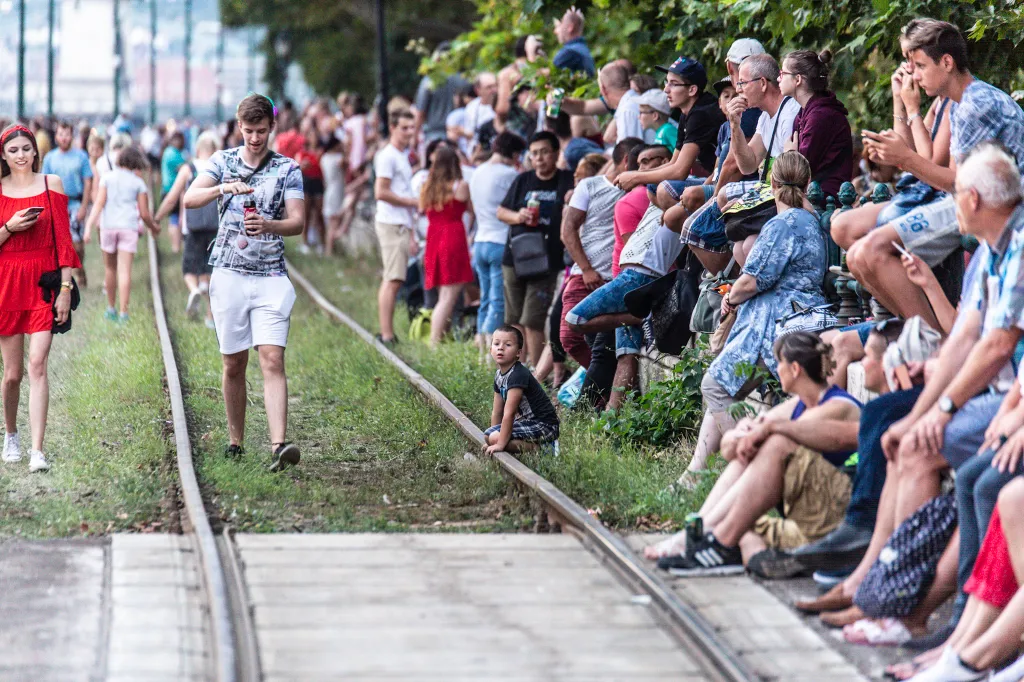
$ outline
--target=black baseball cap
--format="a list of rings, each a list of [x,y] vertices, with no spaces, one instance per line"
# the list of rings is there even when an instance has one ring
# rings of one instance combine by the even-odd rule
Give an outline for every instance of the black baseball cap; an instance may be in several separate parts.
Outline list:
[[[730,77],[727,76],[713,83],[713,88],[720,97],[726,87],[735,87]]]
[[[666,73],[671,73],[680,76],[699,88],[702,91],[707,84],[707,75],[703,65],[699,62],[688,57],[681,56],[668,67],[656,66],[656,70]]]

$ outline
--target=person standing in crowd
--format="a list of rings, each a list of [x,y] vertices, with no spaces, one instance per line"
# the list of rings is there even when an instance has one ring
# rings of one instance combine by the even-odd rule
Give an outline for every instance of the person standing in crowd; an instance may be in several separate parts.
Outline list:
[[[535,367],[539,363],[544,345],[544,330],[555,289],[558,274],[563,262],[563,246],[560,236],[562,210],[566,194],[574,185],[571,171],[558,169],[556,165],[559,148],[558,138],[552,133],[543,131],[534,134],[529,143],[529,156],[532,169],[517,176],[497,211],[497,218],[510,226],[502,263],[505,305],[505,322],[523,327],[530,364]],[[518,236],[538,232],[543,235],[548,267],[538,274],[520,277],[516,272],[516,252],[512,245]]]
[[[117,160],[121,151],[132,144],[132,138],[126,133],[115,133],[110,139],[106,150],[95,163],[94,181],[92,187],[92,200],[94,203],[98,196],[100,182],[105,175],[117,168]]]
[[[481,350],[489,348],[492,334],[504,322],[505,314],[502,263],[505,245],[508,239],[509,226],[498,218],[499,207],[516,177],[519,160],[526,148],[525,140],[507,131],[497,136],[492,143],[493,152],[490,159],[476,169],[469,184],[470,195],[475,212],[477,224],[473,245],[472,260],[480,288],[480,301],[477,324],[478,332],[482,337]]]
[[[281,129],[275,137],[274,142],[274,148],[277,153],[288,158],[295,160],[305,145],[305,138],[303,134],[299,129],[299,121],[295,118],[294,113],[286,113],[281,114]]]
[[[182,269],[185,283],[189,291],[185,309],[189,316],[196,315],[200,300],[205,299],[207,304],[206,327],[214,329],[213,315],[209,303],[209,281],[213,271],[208,256],[219,227],[219,210],[216,202],[212,202],[198,209],[181,209],[183,244]],[[210,159],[221,147],[220,138],[210,131],[200,134],[196,144],[196,156],[194,161],[186,163],[179,171],[174,184],[164,197],[153,220],[158,224],[167,216],[176,204],[183,204],[183,197],[192,181],[209,166]]]
[[[93,173],[88,154],[81,149],[72,148],[74,133],[72,124],[66,121],[62,121],[57,124],[56,139],[58,147],[47,153],[43,160],[42,171],[44,175],[55,175],[60,177],[68,198],[69,221],[72,239],[80,261],[84,260],[83,228],[87,215],[88,199],[91,195]],[[87,276],[83,265],[75,273],[79,286],[87,287]]]
[[[95,228],[100,223],[100,247],[104,255],[105,270],[104,285],[108,303],[105,315],[108,320],[127,322],[131,288],[131,270],[140,235],[140,221],[150,228],[155,237],[161,229],[151,217],[149,205],[149,189],[142,177],[150,168],[144,154],[138,147],[129,146],[118,155],[117,167],[101,179],[99,194],[86,224],[83,239],[87,245]],[[117,298],[120,303],[119,313],[115,306]]]
[[[423,265],[425,290],[438,289],[438,300],[432,313],[430,341],[433,348],[439,345],[451,321],[452,313],[465,285],[474,280],[463,216],[472,212],[469,185],[463,179],[458,154],[449,144],[441,144],[436,150],[429,173],[419,198],[419,212],[426,216],[428,223]]]
[[[161,176],[162,180],[161,191],[162,195],[166,195],[173,184],[181,167],[185,164],[185,135],[180,131],[175,131],[170,137],[161,157]],[[168,229],[172,253],[179,253],[181,246],[180,213],[176,204],[169,216],[169,222]]]
[[[793,135],[785,148],[797,150],[807,158],[812,170],[812,180],[818,183],[826,196],[837,197],[841,184],[853,176],[853,154],[852,135],[845,107],[829,89],[829,66],[833,55],[828,49],[818,53],[808,50],[798,50],[785,55],[778,82],[782,95],[794,98],[801,108],[794,122]]]
[[[398,293],[405,281],[409,256],[418,251],[413,230],[414,214],[420,202],[412,190],[412,169],[409,162],[409,147],[413,143],[416,130],[415,117],[409,110],[401,110],[389,115],[390,138],[388,142],[376,155],[374,160],[376,208],[375,230],[378,238],[383,266],[382,280],[378,295],[378,310],[380,329],[377,339],[386,345],[397,343],[393,325],[394,312]]]
[[[561,46],[553,59],[553,65],[558,68],[576,72],[582,72],[592,78],[596,75],[596,69],[594,61],[588,46],[583,36],[584,26],[584,14],[575,7],[570,7],[564,14],[561,19],[555,19],[554,33]]]
[[[63,325],[69,319],[73,284],[71,272],[81,264],[71,239],[66,195],[59,176],[39,174],[41,160],[34,136],[25,126],[13,125],[0,134],[0,287],[0,351],[3,361],[2,398],[6,431],[2,458],[5,463],[18,463],[22,457],[17,421],[25,354],[25,337],[28,337],[28,366],[30,386],[29,415],[31,431],[30,472],[46,471],[50,468],[43,451],[49,401],[48,361],[55,325]],[[38,282],[43,273],[53,270],[56,264],[60,271],[60,290],[52,304],[42,299]]]
[[[630,85],[630,69],[620,61],[609,62],[601,70],[598,76],[598,82],[601,95],[598,99],[584,100],[569,98],[563,99],[561,109],[571,115],[603,115],[612,112],[616,133],[616,144],[629,137],[641,138],[646,142],[654,141],[653,131],[646,137],[640,118],[638,101],[640,96]]]
[[[324,188],[324,179],[320,164],[321,153],[320,142],[316,129],[311,120],[307,120],[302,127],[304,146],[293,158],[299,165],[303,178],[306,215],[304,220],[305,228],[299,248],[306,253],[313,244],[322,254],[324,243],[324,233],[322,215]],[[311,240],[309,232],[313,232]]]
[[[323,208],[322,214],[325,227],[324,255],[333,255],[333,246],[335,241],[343,236],[341,229],[343,217],[346,167],[342,141],[335,136],[330,136],[324,146],[319,164],[322,172],[324,185]]]
[[[414,101],[416,112],[416,128],[422,132],[423,142],[428,143],[435,139],[445,139],[447,135],[447,117],[455,108],[455,96],[464,90],[468,84],[461,76],[450,75],[438,86],[434,86],[430,76],[425,76],[421,79]],[[450,49],[450,42],[444,41],[438,45],[433,54],[435,60]]]
[[[476,96],[466,105],[465,120],[459,135],[468,141],[470,158],[479,145],[478,135],[482,127],[493,120],[495,116],[494,105],[497,93],[497,80],[494,74],[489,72],[481,72],[476,77],[474,84]]]
[[[237,123],[245,141],[244,146],[215,153],[185,194],[185,209],[198,209],[220,199],[220,225],[209,260],[214,269],[210,285],[210,298],[223,364],[223,389],[229,433],[228,457],[243,456],[246,403],[246,372],[250,348],[256,347],[264,380],[264,396],[272,452],[271,471],[279,471],[300,461],[300,447],[286,439],[288,402],[285,351],[295,293],[284,266],[284,237],[302,234],[305,211],[301,171],[295,162],[269,150],[268,142],[274,127],[276,110],[270,99],[257,93],[246,96],[237,107]]]

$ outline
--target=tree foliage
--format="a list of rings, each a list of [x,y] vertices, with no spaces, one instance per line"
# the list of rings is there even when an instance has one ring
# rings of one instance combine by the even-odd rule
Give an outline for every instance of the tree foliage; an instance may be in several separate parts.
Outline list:
[[[656,64],[667,64],[681,53],[702,60],[712,80],[725,75],[724,57],[734,37],[757,37],[776,57],[794,49],[831,49],[834,54],[833,83],[857,124],[874,126],[890,120],[888,80],[899,59],[898,37],[902,26],[915,17],[929,16],[955,22],[968,36],[972,65],[977,75],[1009,91],[1020,85],[1024,56],[1016,48],[1024,39],[1024,14],[1019,0],[996,0],[986,4],[962,0],[717,0],[579,0],[576,4],[586,15],[586,37],[598,65],[623,56],[632,60],[641,71],[650,72]],[[517,37],[533,33],[543,37],[549,56],[558,48],[551,29],[553,20],[564,12],[568,3],[548,0],[475,0],[478,18],[471,28],[455,38],[453,51],[440,61],[424,60],[421,71],[436,74],[498,69],[510,62]],[[558,84],[576,89],[581,83],[559,74]]]

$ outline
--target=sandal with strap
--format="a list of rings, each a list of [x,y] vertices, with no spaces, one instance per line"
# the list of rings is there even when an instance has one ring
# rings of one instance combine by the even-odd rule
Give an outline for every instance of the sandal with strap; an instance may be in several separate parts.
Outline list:
[[[843,628],[843,636],[846,641],[853,644],[876,646],[899,646],[912,638],[912,634],[900,620],[893,618],[885,618],[877,620],[865,618]]]

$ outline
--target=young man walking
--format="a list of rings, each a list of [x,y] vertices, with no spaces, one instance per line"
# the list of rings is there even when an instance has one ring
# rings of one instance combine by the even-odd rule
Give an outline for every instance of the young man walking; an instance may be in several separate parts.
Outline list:
[[[225,401],[230,442],[224,454],[235,458],[244,454],[244,433],[246,402],[246,372],[250,348],[256,347],[264,380],[264,396],[273,455],[270,471],[279,471],[300,461],[299,447],[286,440],[287,414],[287,385],[284,356],[295,292],[285,269],[283,237],[303,233],[305,208],[301,171],[295,162],[269,150],[268,142],[275,124],[275,107],[269,98],[253,93],[242,100],[237,109],[237,124],[245,142],[242,147],[216,152],[187,191],[184,199],[185,209],[197,209],[219,199],[220,223],[209,261],[214,268],[210,283],[210,302],[223,361],[222,389]]]
[[[378,309],[380,329],[379,340],[386,345],[393,345],[397,340],[394,332],[393,319],[398,293],[405,281],[409,256],[417,250],[412,225],[419,201],[411,187],[412,173],[407,152],[415,137],[415,117],[409,110],[394,112],[389,120],[390,136],[388,144],[376,154],[374,159],[376,208],[375,229],[379,242],[383,268],[382,281],[378,294]]]
[[[93,175],[87,153],[80,149],[73,149],[74,130],[71,123],[62,121],[57,124],[56,137],[57,147],[46,154],[42,166],[42,174],[54,174],[60,177],[68,198],[68,209],[73,245],[84,266],[76,272],[80,286],[87,286],[87,279],[84,267],[85,254],[83,236],[87,205],[83,198],[91,196],[93,181]]]

